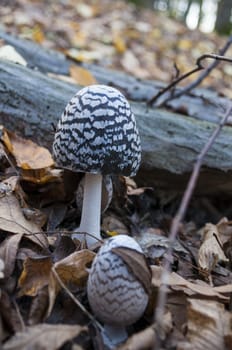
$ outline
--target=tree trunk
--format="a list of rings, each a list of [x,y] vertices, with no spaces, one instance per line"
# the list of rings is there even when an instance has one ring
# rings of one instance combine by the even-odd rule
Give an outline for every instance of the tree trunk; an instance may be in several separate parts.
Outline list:
[[[217,16],[216,20],[215,29],[218,33],[223,34],[229,34],[231,30],[231,19],[232,5],[232,1],[230,0],[220,0],[218,5]]]

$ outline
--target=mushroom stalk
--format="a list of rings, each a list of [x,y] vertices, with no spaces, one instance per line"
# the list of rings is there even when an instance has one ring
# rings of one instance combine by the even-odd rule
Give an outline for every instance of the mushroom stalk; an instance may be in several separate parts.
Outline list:
[[[101,204],[102,182],[102,175],[100,174],[86,173],[85,176],[84,187],[83,202],[81,220],[80,225],[78,229],[79,232],[85,232],[95,236],[97,238],[87,235],[86,237],[87,245],[88,247],[97,242],[98,239],[100,239],[100,226]],[[73,234],[73,238],[80,238],[80,234]]]
[[[109,349],[113,349],[120,344],[126,341],[128,337],[128,335],[125,327],[123,326],[116,326],[105,324],[103,334],[102,333],[104,345],[106,345]]]

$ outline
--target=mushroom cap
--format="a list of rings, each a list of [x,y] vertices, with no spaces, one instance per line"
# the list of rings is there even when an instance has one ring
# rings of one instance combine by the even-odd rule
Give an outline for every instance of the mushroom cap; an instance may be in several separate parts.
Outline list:
[[[88,299],[92,310],[99,320],[107,324],[115,326],[126,326],[135,323],[143,314],[146,308],[148,302],[149,296],[141,282],[129,268],[122,258],[111,249],[118,248],[128,248],[142,254],[142,250],[136,241],[132,238],[126,235],[120,235],[108,239],[100,249],[93,262],[89,275],[87,286]]]
[[[139,167],[141,159],[141,150],[140,139],[135,119],[128,102],[122,93],[115,88],[103,85],[92,85],[82,89],[71,99],[62,115],[57,128],[53,145],[53,150],[55,159],[58,165],[69,169],[75,171],[106,174],[118,174],[127,176],[131,176],[135,175]]]

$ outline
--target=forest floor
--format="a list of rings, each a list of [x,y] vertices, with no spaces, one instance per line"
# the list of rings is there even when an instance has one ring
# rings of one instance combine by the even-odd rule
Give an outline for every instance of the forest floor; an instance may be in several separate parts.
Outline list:
[[[78,225],[77,211],[80,215],[80,206],[74,195],[65,201],[65,188],[73,185],[68,177],[67,183],[54,166],[51,154],[45,149],[1,128],[0,203],[0,339],[4,349],[102,349],[100,331],[96,323],[89,319],[88,312],[80,311],[79,304],[91,313],[86,294],[87,267],[91,264],[96,251],[85,249],[72,240],[70,234]],[[181,24],[162,15],[119,1],[99,0],[82,2],[73,0],[48,1],[10,0],[0,7],[1,29],[21,37],[32,40],[46,48],[60,51],[80,62],[89,62],[123,71],[142,79],[152,79],[169,83],[176,75],[179,70],[181,74],[194,68],[197,58],[206,53],[217,53],[229,38],[220,37],[214,33],[206,34],[197,30],[191,31]],[[178,238],[175,242],[170,261],[171,269],[166,290],[168,297],[160,338],[163,349],[231,349],[232,339],[232,231],[231,222],[232,216],[231,197],[199,197],[192,201],[184,222],[179,225]],[[157,339],[154,317],[163,264],[169,246],[168,235],[181,198],[174,193],[159,193],[158,189],[149,187],[138,188],[134,180],[121,178],[117,182],[112,202],[102,217],[102,235],[107,237],[122,233],[134,236],[143,248],[152,271],[152,294],[148,308],[143,318],[130,328],[128,342],[119,348],[125,350],[154,349]],[[204,79],[202,86],[216,90],[221,95],[232,97],[231,82],[232,64],[223,62]],[[37,160],[38,153],[46,166],[39,172],[28,172],[24,165]],[[90,75],[83,71],[81,82],[75,77],[76,81],[85,85],[89,84]],[[14,168],[18,163],[23,164],[20,175]],[[183,84],[197,78],[193,74]],[[232,57],[232,47],[225,53]]]
[[[177,73],[177,69],[182,74],[194,68],[197,58],[203,54],[213,53],[218,54],[218,50],[222,47],[228,38],[219,36],[214,33],[203,33],[198,30],[190,30],[184,25],[167,17],[161,13],[157,13],[150,10],[138,8],[126,2],[120,1],[98,0],[81,2],[73,0],[61,1],[52,0],[48,1],[11,0],[0,8],[1,26],[3,30],[37,42],[45,47],[59,50],[81,62],[94,62],[100,65],[126,71],[142,79],[153,79],[166,82],[170,82]],[[203,81],[203,85],[216,90],[221,94],[232,97],[231,84],[232,68],[231,63],[223,63]],[[226,52],[229,58],[232,54],[232,47]],[[192,80],[197,77],[193,75],[188,79]]]

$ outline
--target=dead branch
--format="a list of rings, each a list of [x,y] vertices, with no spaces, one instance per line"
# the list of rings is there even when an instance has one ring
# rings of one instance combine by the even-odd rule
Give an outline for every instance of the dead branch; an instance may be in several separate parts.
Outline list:
[[[232,43],[232,35],[221,50],[219,50],[219,55],[215,54],[204,54],[197,59],[196,63],[196,67],[188,72],[173,80],[170,84],[160,91],[149,100],[147,103],[150,107],[155,102],[163,95],[170,90],[175,86],[181,81],[185,79],[191,75],[199,71],[204,69],[203,73],[193,82],[184,88],[177,92],[170,95],[158,105],[160,107],[164,105],[168,102],[174,99],[178,98],[187,93],[200,84],[221,61],[232,62],[232,59],[224,56],[225,53],[228,49]],[[214,59],[214,62],[206,68],[202,65],[202,61],[208,58],[209,59]]]

